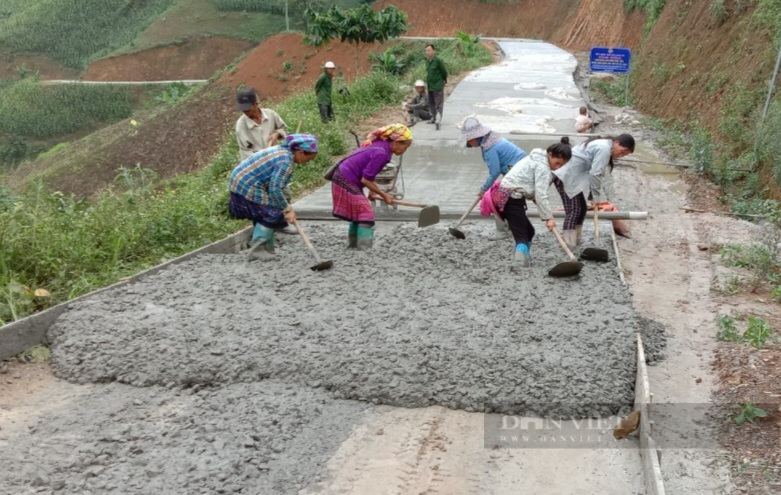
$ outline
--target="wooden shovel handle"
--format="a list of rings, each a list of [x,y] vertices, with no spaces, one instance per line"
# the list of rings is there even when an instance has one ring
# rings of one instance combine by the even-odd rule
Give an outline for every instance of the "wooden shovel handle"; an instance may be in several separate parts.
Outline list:
[[[576,258],[563,239],[557,229],[554,228],[552,231],[554,234],[557,240],[562,248],[569,257],[569,258],[575,262]]]
[[[430,205],[418,203],[401,201],[396,200],[394,203],[395,204],[403,206],[417,207],[421,208],[425,208],[429,206],[431,206]]]
[[[482,198],[478,196],[476,200],[472,203],[468,210],[464,213],[455,226],[455,228],[458,228],[463,222],[466,218],[482,199]]]
[[[301,227],[297,220],[292,221],[303,241],[314,257],[317,263],[322,262],[317,252],[313,246],[310,240]]]
[[[599,223],[598,216],[599,206],[596,202],[594,208],[594,216],[593,214],[595,229],[595,241],[598,246],[599,244]]]

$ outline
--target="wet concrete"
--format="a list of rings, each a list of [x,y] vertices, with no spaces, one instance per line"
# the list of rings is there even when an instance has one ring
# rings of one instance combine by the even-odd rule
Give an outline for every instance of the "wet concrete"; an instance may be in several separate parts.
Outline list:
[[[75,305],[49,332],[54,344],[53,371],[60,377],[77,383],[117,381],[141,387],[156,385],[169,387],[212,386],[275,379],[332,392],[333,397],[406,407],[436,405],[473,411],[574,415],[615,414],[632,403],[634,379],[634,333],[645,331],[644,323],[636,316],[613,263],[588,264],[578,280],[548,278],[547,271],[563,258],[550,234],[535,238],[535,262],[532,270],[509,272],[512,243],[494,243],[485,239],[490,225],[465,226],[466,241],[455,240],[443,227],[422,230],[403,224],[379,233],[376,249],[372,253],[344,251],[346,224],[330,224],[308,228],[322,257],[337,260],[333,269],[323,273],[307,270],[313,260],[297,239],[281,247],[279,263],[247,264],[243,255],[213,255],[180,265],[138,283]],[[650,348],[661,346],[657,333],[648,336]]]

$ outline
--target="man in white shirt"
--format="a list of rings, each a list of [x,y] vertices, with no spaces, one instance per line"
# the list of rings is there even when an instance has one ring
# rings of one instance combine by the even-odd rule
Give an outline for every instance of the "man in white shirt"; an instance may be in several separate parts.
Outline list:
[[[278,141],[287,137],[287,126],[277,112],[267,108],[259,108],[256,92],[251,88],[241,88],[237,94],[237,108],[244,113],[236,122],[236,136],[239,146],[240,161],[244,161],[252,155],[268,147],[277,145]],[[280,232],[297,235],[297,231],[293,225],[289,225]],[[292,203],[292,195],[288,188],[284,188],[283,193],[287,201]]]
[[[237,108],[244,113],[236,122],[236,135],[240,150],[240,157],[242,161],[258,151],[277,144],[280,139],[284,139],[287,135],[287,125],[276,112],[270,109],[259,107],[255,91],[251,88],[243,88],[237,92]]]

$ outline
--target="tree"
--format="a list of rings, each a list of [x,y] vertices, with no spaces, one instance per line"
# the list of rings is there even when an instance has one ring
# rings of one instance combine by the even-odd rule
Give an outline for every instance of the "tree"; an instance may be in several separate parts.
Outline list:
[[[311,9],[306,10],[307,28],[305,41],[312,46],[320,47],[334,39],[339,39],[343,42],[355,44],[356,71],[359,71],[359,49],[361,43],[385,42],[389,39],[399,37],[411,28],[407,23],[407,14],[390,5],[381,11],[376,11],[365,4],[353,9],[341,10],[333,5],[324,14]]]

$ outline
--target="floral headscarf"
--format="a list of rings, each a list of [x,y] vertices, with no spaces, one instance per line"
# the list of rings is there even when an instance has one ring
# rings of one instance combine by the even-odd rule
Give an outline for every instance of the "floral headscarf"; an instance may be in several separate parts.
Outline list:
[[[409,128],[402,124],[393,124],[377,129],[369,134],[366,141],[360,147],[365,147],[378,140],[389,141],[410,141],[413,139],[412,134]]]
[[[316,136],[309,134],[291,134],[286,137],[284,146],[288,148],[291,152],[295,152],[297,150],[302,150],[306,152],[314,153],[318,153],[318,140]]]

